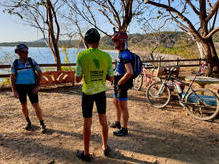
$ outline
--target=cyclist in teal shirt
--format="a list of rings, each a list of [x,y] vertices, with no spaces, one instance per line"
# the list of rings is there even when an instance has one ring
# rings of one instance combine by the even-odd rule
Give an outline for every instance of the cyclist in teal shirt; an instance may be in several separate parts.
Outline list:
[[[40,88],[39,83],[40,78],[42,73],[38,65],[34,59],[28,58],[28,47],[24,44],[18,44],[15,49],[15,53],[18,54],[19,58],[15,60],[12,66],[11,71],[11,87],[15,98],[19,98],[22,107],[22,111],[26,119],[26,124],[25,129],[30,131],[32,127],[31,122],[29,118],[29,114],[27,106],[27,94],[29,98],[31,103],[35,110],[37,116],[40,122],[41,132],[44,133],[46,132],[46,127],[43,120],[42,115],[42,111],[39,105],[38,98],[38,92]]]

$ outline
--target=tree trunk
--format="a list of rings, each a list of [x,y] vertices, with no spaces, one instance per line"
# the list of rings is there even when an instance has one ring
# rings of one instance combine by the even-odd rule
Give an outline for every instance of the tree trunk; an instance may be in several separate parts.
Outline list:
[[[57,71],[61,71],[61,62],[60,55],[58,47],[58,42],[59,40],[57,35],[57,39],[55,36],[53,24],[53,19],[55,15],[52,14],[53,10],[53,7],[50,0],[47,0],[47,4],[48,20],[48,24],[49,28],[48,35],[49,36],[48,39],[49,45],[53,52],[57,66]],[[52,45],[51,43],[52,40]]]
[[[57,71],[61,71],[61,62],[60,55],[59,51],[58,46],[57,44],[53,44],[54,48],[55,54],[54,53],[55,59],[57,61],[55,61],[57,65]]]
[[[196,42],[200,53],[201,58],[204,59],[204,58],[207,59],[207,76],[218,76],[219,74],[219,59],[216,52],[214,44],[212,38],[211,38],[207,40],[203,40],[198,42],[198,41]]]

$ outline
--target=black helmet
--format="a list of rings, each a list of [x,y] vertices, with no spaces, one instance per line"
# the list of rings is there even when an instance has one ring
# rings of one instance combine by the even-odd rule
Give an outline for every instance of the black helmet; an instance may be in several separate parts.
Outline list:
[[[85,42],[90,43],[95,43],[99,42],[100,38],[100,34],[99,33],[95,28],[93,28],[89,29],[86,33],[84,38],[85,40]]]
[[[17,51],[23,49],[24,48],[28,49],[28,47],[24,44],[18,44],[20,45],[16,45],[15,49],[15,53],[17,53]]]

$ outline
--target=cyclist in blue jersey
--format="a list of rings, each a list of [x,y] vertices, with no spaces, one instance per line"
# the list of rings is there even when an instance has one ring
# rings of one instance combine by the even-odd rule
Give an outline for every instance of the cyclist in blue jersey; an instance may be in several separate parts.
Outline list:
[[[115,31],[115,32],[112,37],[112,40],[114,44],[115,49],[118,50],[119,54],[118,55],[117,64],[114,75],[114,104],[116,108],[116,121],[109,125],[113,128],[118,128],[119,130],[112,133],[116,136],[124,136],[128,135],[128,128],[127,128],[129,116],[128,108],[127,104],[128,96],[128,89],[129,89],[133,86],[133,82],[132,75],[133,77],[132,59],[132,55],[129,50],[128,52],[127,40],[128,38],[127,33],[118,31]],[[121,128],[120,120],[122,115],[123,122],[123,126]]]
[[[11,87],[15,98],[19,98],[22,107],[22,111],[26,119],[26,124],[25,129],[30,131],[32,127],[31,122],[29,118],[29,114],[27,106],[27,94],[29,98],[31,103],[35,110],[37,116],[40,122],[41,132],[44,133],[46,132],[46,127],[43,120],[42,115],[42,111],[39,105],[38,98],[38,92],[40,88],[39,82],[42,73],[36,61],[31,58],[28,58],[28,47],[24,44],[18,44],[15,49],[15,53],[18,54],[19,58],[15,60],[12,66],[11,71]]]

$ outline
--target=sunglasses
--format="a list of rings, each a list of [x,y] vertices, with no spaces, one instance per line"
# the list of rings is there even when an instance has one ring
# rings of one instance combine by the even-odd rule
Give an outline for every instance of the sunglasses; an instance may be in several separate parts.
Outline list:
[[[28,53],[28,50],[20,50],[21,53]]]

